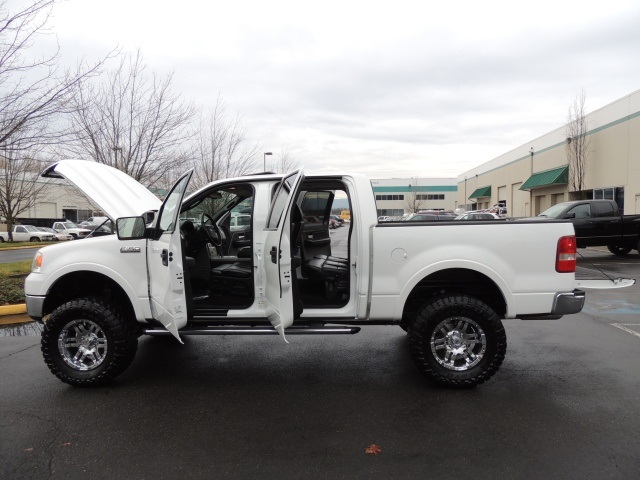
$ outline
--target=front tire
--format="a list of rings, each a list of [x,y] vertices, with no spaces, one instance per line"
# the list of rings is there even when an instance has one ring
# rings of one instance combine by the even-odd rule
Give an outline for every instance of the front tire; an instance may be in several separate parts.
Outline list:
[[[122,373],[132,362],[137,350],[137,337],[134,327],[117,308],[101,300],[92,298],[84,298],[68,302],[55,309],[45,323],[42,335],[41,348],[45,362],[53,374],[62,381],[71,385],[84,387],[103,385]]]
[[[432,381],[443,386],[458,388],[469,388],[483,383],[496,373],[503,361],[506,351],[506,336],[503,325],[496,313],[482,301],[468,295],[451,295],[437,298],[428,302],[418,311],[409,331],[409,342],[411,355],[418,368]]]
[[[610,252],[618,256],[624,256],[628,254],[632,249],[631,247],[621,247],[613,245],[606,246]]]

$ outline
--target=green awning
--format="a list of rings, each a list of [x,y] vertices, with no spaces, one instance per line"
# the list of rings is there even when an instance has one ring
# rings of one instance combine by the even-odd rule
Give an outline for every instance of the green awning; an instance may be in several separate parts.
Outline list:
[[[554,185],[562,185],[568,183],[568,165],[533,174],[524,183],[520,188],[520,190],[527,190]]]
[[[486,186],[476,189],[469,197],[469,199],[484,197],[490,197],[491,195],[491,186]]]

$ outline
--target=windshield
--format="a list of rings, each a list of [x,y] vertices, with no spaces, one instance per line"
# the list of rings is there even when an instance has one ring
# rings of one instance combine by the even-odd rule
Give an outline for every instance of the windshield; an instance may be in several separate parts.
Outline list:
[[[75,223],[68,221],[63,223],[65,229],[78,228],[79,228]]]
[[[558,218],[566,208],[566,204],[558,204],[551,207],[540,214],[538,215],[542,217],[553,218]]]
[[[37,232],[39,231],[36,227],[27,225],[29,226],[24,226],[25,229],[29,232]]]

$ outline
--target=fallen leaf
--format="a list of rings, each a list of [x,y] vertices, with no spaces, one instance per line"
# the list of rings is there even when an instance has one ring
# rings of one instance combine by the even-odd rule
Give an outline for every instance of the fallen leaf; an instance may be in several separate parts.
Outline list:
[[[23,451],[27,452],[31,452],[35,449],[33,448],[27,448]]]
[[[63,447],[70,446],[71,444],[71,442],[67,442],[65,443],[64,443],[60,445],[59,446],[59,447]]]
[[[370,454],[376,455],[382,452],[381,448],[377,445],[373,444],[371,445],[365,449],[365,453]]]

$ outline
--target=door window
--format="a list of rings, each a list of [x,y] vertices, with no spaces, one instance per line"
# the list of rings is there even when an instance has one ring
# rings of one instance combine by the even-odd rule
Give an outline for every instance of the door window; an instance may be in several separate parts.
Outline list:
[[[175,220],[177,216],[177,212],[190,178],[190,175],[185,175],[174,187],[166,198],[159,215],[157,231],[157,238],[164,233],[170,233],[174,231],[175,227]]]
[[[590,208],[589,204],[579,204],[568,211],[567,214],[569,214],[574,213],[576,219],[585,218],[590,218],[591,214],[590,213]]]
[[[603,202],[601,203],[597,203],[594,205],[595,209],[595,216],[598,217],[610,217],[614,216],[613,205],[607,202]]]
[[[298,174],[297,170],[283,179],[277,190],[272,204],[272,208],[267,223],[267,229],[273,230],[277,229],[285,207],[287,203],[289,193]]]

